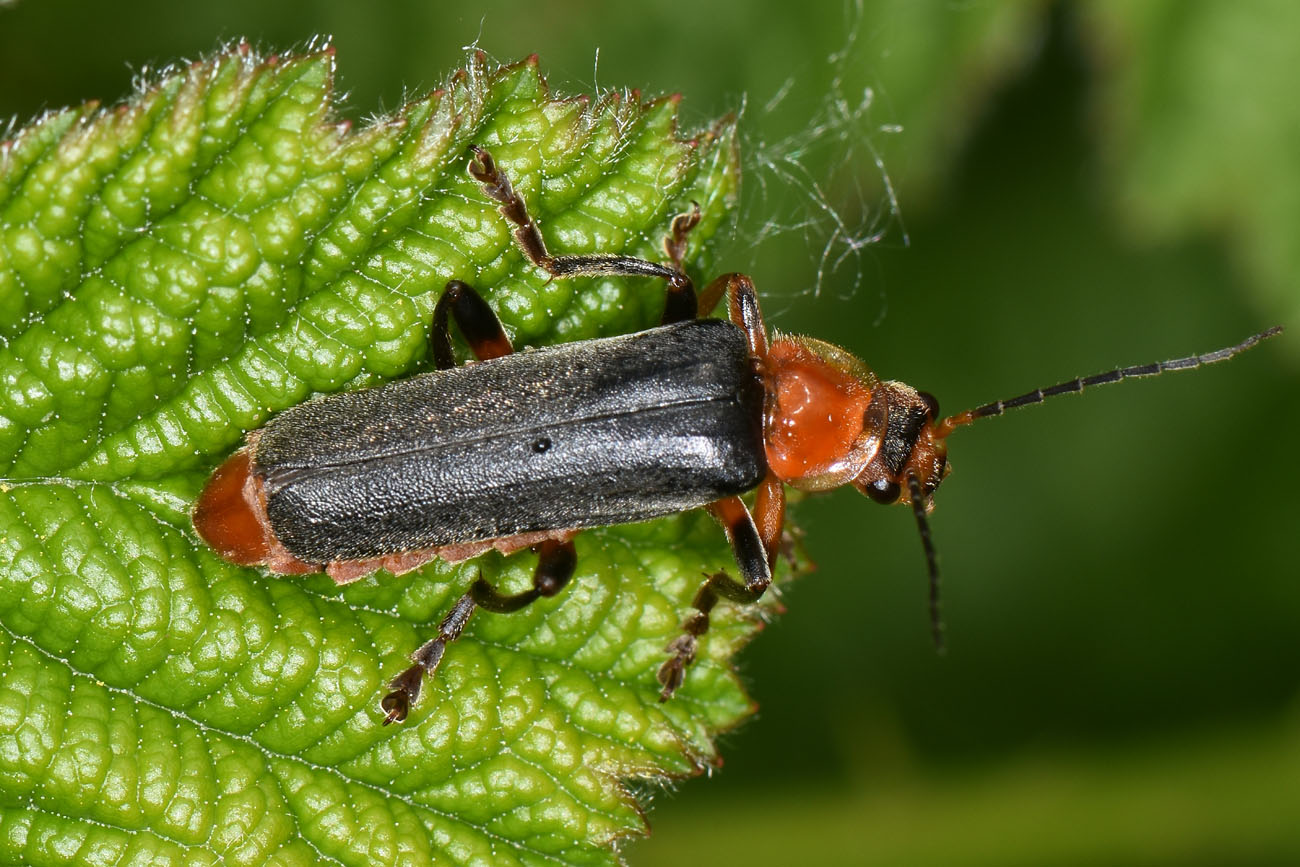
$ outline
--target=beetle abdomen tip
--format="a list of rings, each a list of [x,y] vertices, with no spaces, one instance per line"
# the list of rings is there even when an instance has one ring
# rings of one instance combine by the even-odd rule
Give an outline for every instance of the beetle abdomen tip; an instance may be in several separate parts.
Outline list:
[[[271,551],[264,509],[257,496],[255,481],[251,474],[251,460],[247,449],[241,449],[224,462],[214,473],[198,499],[193,514],[194,526],[200,537],[224,559],[239,565],[250,566],[265,563]]]

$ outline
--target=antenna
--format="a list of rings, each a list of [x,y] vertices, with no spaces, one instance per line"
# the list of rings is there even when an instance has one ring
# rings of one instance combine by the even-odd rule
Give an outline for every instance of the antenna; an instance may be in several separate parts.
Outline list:
[[[1253,335],[1235,345],[1200,355],[1115,369],[1090,376],[1078,378],[1046,388],[1037,389],[1016,397],[991,403],[947,417],[936,426],[938,437],[945,437],[957,427],[972,423],[977,419],[1002,415],[1006,410],[1043,402],[1047,399],[1058,395],[1078,393],[1087,387],[1105,385],[1128,379],[1155,376],[1166,372],[1195,369],[1202,366],[1225,361],[1252,348],[1259,343],[1282,332],[1284,327],[1279,325]]]
[[[1003,414],[1006,410],[1043,402],[1052,397],[1081,392],[1087,387],[1105,385],[1128,379],[1156,376],[1171,371],[1189,370],[1227,360],[1282,332],[1283,326],[1275,326],[1248,337],[1237,344],[1204,354],[1134,366],[1120,368],[1038,389],[1010,399],[997,401],[947,417],[934,425],[934,435],[939,439],[946,437],[957,427],[970,424],[979,419]],[[937,652],[943,654],[945,647],[940,607],[940,578],[937,554],[933,543],[926,513],[929,501],[924,492],[922,482],[915,473],[909,472],[906,477],[912,507],[925,553],[929,578],[929,611],[932,637]]]
[[[909,472],[907,479],[911,503],[925,553],[929,577],[929,607],[931,632],[936,651],[940,654],[945,653],[945,646],[940,608],[940,580],[937,553],[933,544],[926,514],[927,500],[923,493],[922,486],[916,475]]]

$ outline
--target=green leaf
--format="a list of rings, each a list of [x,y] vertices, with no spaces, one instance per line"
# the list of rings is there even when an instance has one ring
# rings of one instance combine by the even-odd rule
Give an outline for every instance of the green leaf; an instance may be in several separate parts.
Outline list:
[[[700,514],[580,535],[578,573],[566,593],[511,616],[476,615],[403,726],[381,727],[378,701],[390,679],[479,571],[509,591],[529,586],[534,557],[489,555],[455,567],[437,563],[400,579],[381,573],[339,589],[323,576],[280,578],[226,564],[197,541],[188,513],[210,470],[271,415],[316,393],[363,387],[422,368],[431,309],[446,280],[458,277],[483,290],[519,345],[579,339],[651,325],[664,302],[662,283],[613,279],[551,280],[522,262],[506,223],[465,172],[470,144],[485,145],[508,171],[558,252],[624,252],[657,259],[668,220],[697,200],[704,210],[687,260],[700,267],[704,242],[724,220],[738,180],[731,123],[679,138],[675,98],[641,103],[635,93],[560,100],[549,94],[533,60],[497,69],[476,55],[439,90],[357,131],[332,114],[333,51],[260,58],[243,44],[213,59],[170,71],[117,108],[82,107],[48,114],[0,146],[0,862],[30,864],[603,864],[616,862],[615,841],[645,829],[627,780],[693,774],[716,759],[712,737],[752,710],[727,659],[754,632],[756,612],[723,605],[679,696],[659,704],[654,674],[704,572],[729,564],[720,531]]]

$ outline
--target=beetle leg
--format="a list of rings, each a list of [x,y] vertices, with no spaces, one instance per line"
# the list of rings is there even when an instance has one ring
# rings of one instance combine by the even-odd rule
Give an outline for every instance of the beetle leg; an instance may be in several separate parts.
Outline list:
[[[755,522],[767,556],[768,564],[774,565],[781,546],[785,514],[785,499],[784,484],[773,474],[769,472],[757,491],[754,512]]]
[[[455,321],[475,357],[481,361],[512,354],[513,347],[498,317],[484,299],[470,286],[458,280],[450,280],[434,308],[433,321],[430,337],[431,354],[438,369],[446,369],[456,366],[451,344],[448,314]]]
[[[505,613],[516,611],[541,597],[550,597],[560,592],[572,576],[576,566],[576,552],[572,541],[547,540],[539,545],[539,559],[534,572],[532,589],[513,595],[502,594],[480,575],[468,592],[459,599],[440,623],[438,635],[420,647],[411,657],[414,664],[389,682],[392,691],[381,700],[381,708],[385,713],[384,725],[403,721],[419,694],[425,675],[434,675],[449,643],[459,638],[475,609],[479,607],[492,612]]]
[[[697,593],[692,605],[697,611],[683,624],[683,633],[665,647],[665,652],[673,655],[659,668],[657,677],[662,686],[660,701],[669,699],[683,682],[686,668],[695,659],[699,637],[708,632],[710,612],[720,597],[741,603],[755,603],[772,583],[771,566],[765,542],[748,510],[738,497],[729,497],[711,504],[708,508],[723,525],[730,542],[744,581],[740,583],[722,571],[710,575]]]
[[[503,594],[482,578],[478,579],[469,592],[478,606],[495,613],[509,613],[517,611],[540,598],[553,596],[560,592],[572,577],[576,566],[576,551],[572,541],[547,540],[538,545],[539,558],[533,577],[533,587],[529,590],[511,595]]]
[[[744,275],[733,273],[729,273],[717,277],[710,281],[700,293],[698,300],[698,315],[702,317],[710,315],[721,299],[726,294],[731,285],[744,277]]]
[[[555,278],[582,276],[640,276],[664,279],[668,285],[662,324],[694,319],[697,315],[697,298],[694,284],[675,258],[684,248],[685,236],[698,220],[698,210],[674,218],[669,244],[669,255],[675,257],[674,267],[633,257],[605,254],[593,254],[552,256],[547,250],[539,228],[527,211],[524,201],[513,189],[508,177],[485,149],[473,147],[475,158],[469,162],[469,173],[482,184],[485,194],[500,204],[500,213],[515,225],[514,238],[529,261]]]
[[[381,708],[385,713],[384,725],[403,721],[419,694],[425,674],[432,676],[440,663],[448,643],[459,638],[475,608],[475,602],[471,593],[466,593],[455,604],[439,625],[439,635],[423,645],[410,657],[415,663],[389,682],[392,691],[381,700]]]
[[[701,210],[698,202],[691,201],[692,211],[674,216],[671,224],[669,236],[665,238],[664,245],[666,253],[679,271],[684,271],[683,262],[686,249],[687,237],[692,229],[701,221]]]
[[[745,332],[752,357],[761,363],[766,359],[768,346],[766,328],[753,282],[748,276],[738,273],[729,273],[717,277],[706,286],[699,298],[699,316],[707,316],[725,294],[729,298],[728,314],[731,321]]]

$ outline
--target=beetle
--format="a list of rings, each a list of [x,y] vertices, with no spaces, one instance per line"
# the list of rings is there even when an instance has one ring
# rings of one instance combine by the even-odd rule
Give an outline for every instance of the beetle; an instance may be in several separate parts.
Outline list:
[[[560,592],[576,570],[573,536],[582,529],[644,520],[703,507],[721,523],[734,553],[740,578],[720,572],[707,576],[657,675],[662,702],[680,687],[718,599],[752,604],[769,588],[784,525],[785,485],[814,492],[850,484],[878,503],[910,503],[920,532],[930,581],[930,623],[936,645],[942,647],[937,560],[927,521],[935,490],[949,471],[946,439],[958,426],[1091,386],[1224,361],[1281,331],[1277,326],[1213,353],[1107,371],[941,418],[936,398],[901,382],[880,380],[858,357],[809,336],[768,335],[753,283],[743,273],[724,274],[697,293],[682,264],[687,236],[700,217],[699,206],[673,219],[664,245],[669,264],[612,254],[553,256],[508,177],[486,150],[475,146],[467,170],[512,225],[515,242],[529,261],[555,278],[604,275],[654,277],[668,286],[661,326],[641,332],[515,353],[500,320],[473,287],[452,279],[435,305],[429,345],[436,370],[374,388],[313,399],[280,413],[216,470],[197,501],[192,517],[197,533],[230,562],[286,575],[324,571],[341,584],[382,568],[401,574],[436,558],[458,563],[492,549],[508,554],[528,547],[539,553],[530,590],[505,595],[480,576],[440,622],[437,635],[416,650],[381,702],[385,725],[405,719],[426,675],[431,676],[476,609],[507,613]],[[457,367],[450,339],[454,321],[478,362]],[[726,296],[728,319],[704,318]],[[756,490],[752,512],[739,496]]]

